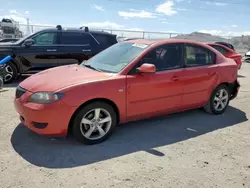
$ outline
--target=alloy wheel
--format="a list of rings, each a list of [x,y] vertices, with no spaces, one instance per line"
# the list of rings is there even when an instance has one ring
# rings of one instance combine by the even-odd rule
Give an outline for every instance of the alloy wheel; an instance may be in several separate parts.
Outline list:
[[[84,137],[90,140],[96,140],[101,138],[105,136],[109,131],[111,127],[112,123],[112,119],[110,113],[106,110],[102,108],[96,108],[87,112],[83,117],[81,121],[80,127],[81,133]]]
[[[226,89],[221,89],[219,90],[218,90],[214,98],[213,105],[214,105],[214,109],[217,111],[223,111],[226,107],[228,103],[229,97],[229,95]]]
[[[5,71],[4,82],[8,82],[9,81],[13,78],[14,73],[13,69],[10,65],[6,65],[4,68]]]

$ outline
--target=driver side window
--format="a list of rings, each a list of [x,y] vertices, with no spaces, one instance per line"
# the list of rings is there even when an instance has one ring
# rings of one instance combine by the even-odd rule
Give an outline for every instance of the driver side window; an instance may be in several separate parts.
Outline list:
[[[146,63],[150,64],[154,64],[156,68],[156,71],[162,71],[167,70],[176,69],[181,67],[182,59],[182,45],[180,44],[168,44],[157,47],[148,53],[148,54],[144,56],[140,62],[129,72],[133,74],[136,73],[136,68],[140,67],[142,64]]]
[[[48,33],[43,33],[38,35],[33,38],[33,39],[35,43],[35,45],[51,45],[56,44],[57,34],[56,32],[46,32]]]

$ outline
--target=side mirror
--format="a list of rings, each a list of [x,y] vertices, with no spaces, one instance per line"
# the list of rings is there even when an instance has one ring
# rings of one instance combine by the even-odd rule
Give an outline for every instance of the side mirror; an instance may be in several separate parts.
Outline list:
[[[33,39],[32,39],[28,39],[24,41],[23,45],[27,47],[31,46],[36,43],[35,42]]]
[[[138,72],[141,73],[155,73],[156,72],[156,68],[155,65],[151,64],[143,63],[145,64],[143,64],[138,68],[137,69]]]

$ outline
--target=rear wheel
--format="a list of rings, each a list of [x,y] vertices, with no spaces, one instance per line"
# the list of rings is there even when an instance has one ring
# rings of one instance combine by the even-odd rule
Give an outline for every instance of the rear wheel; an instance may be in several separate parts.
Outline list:
[[[227,108],[230,100],[230,95],[229,88],[225,85],[221,85],[217,87],[213,92],[208,103],[204,106],[205,111],[212,114],[218,115],[224,113],[224,112]]]
[[[16,66],[11,62],[9,62],[2,68],[4,69],[3,72],[4,76],[3,77],[4,83],[8,83],[11,82],[16,79],[18,75],[18,71]]]
[[[111,134],[113,129],[117,123],[117,117],[116,113],[111,105],[108,104],[103,102],[94,102],[92,103],[87,105],[82,108],[76,115],[73,122],[73,129],[72,129],[74,137],[79,141],[85,144],[91,145],[92,144],[96,144],[101,142],[107,139]]]

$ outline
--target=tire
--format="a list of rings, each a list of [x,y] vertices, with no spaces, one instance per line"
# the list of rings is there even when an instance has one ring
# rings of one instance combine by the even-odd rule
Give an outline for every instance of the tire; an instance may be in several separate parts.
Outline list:
[[[0,77],[0,89],[4,88],[3,87],[3,80],[1,76]]]
[[[3,76],[4,83],[9,83],[17,79],[18,75],[18,71],[17,68],[14,63],[10,62],[6,63],[6,64],[3,69],[5,70],[4,73],[4,78]]]
[[[217,115],[224,113],[227,108],[229,104],[230,99],[230,95],[229,88],[225,85],[220,85],[216,88],[215,88],[208,102],[204,107],[204,110],[208,113],[212,114]],[[223,93],[223,95],[221,97],[220,95],[222,91]],[[222,101],[223,105],[221,103]],[[217,104],[220,103],[219,105]],[[227,99],[226,97],[227,95]]]
[[[113,130],[117,123],[117,115],[113,107],[110,105],[104,102],[95,102],[88,104],[78,111],[78,112],[75,116],[73,123],[72,132],[74,137],[79,141],[87,145],[91,145],[100,143],[104,141],[111,135]],[[99,113],[97,112],[100,111],[99,116],[97,115],[99,118],[94,117],[94,115]],[[102,123],[105,119],[106,122]],[[110,118],[110,121],[106,121],[109,120]]]

